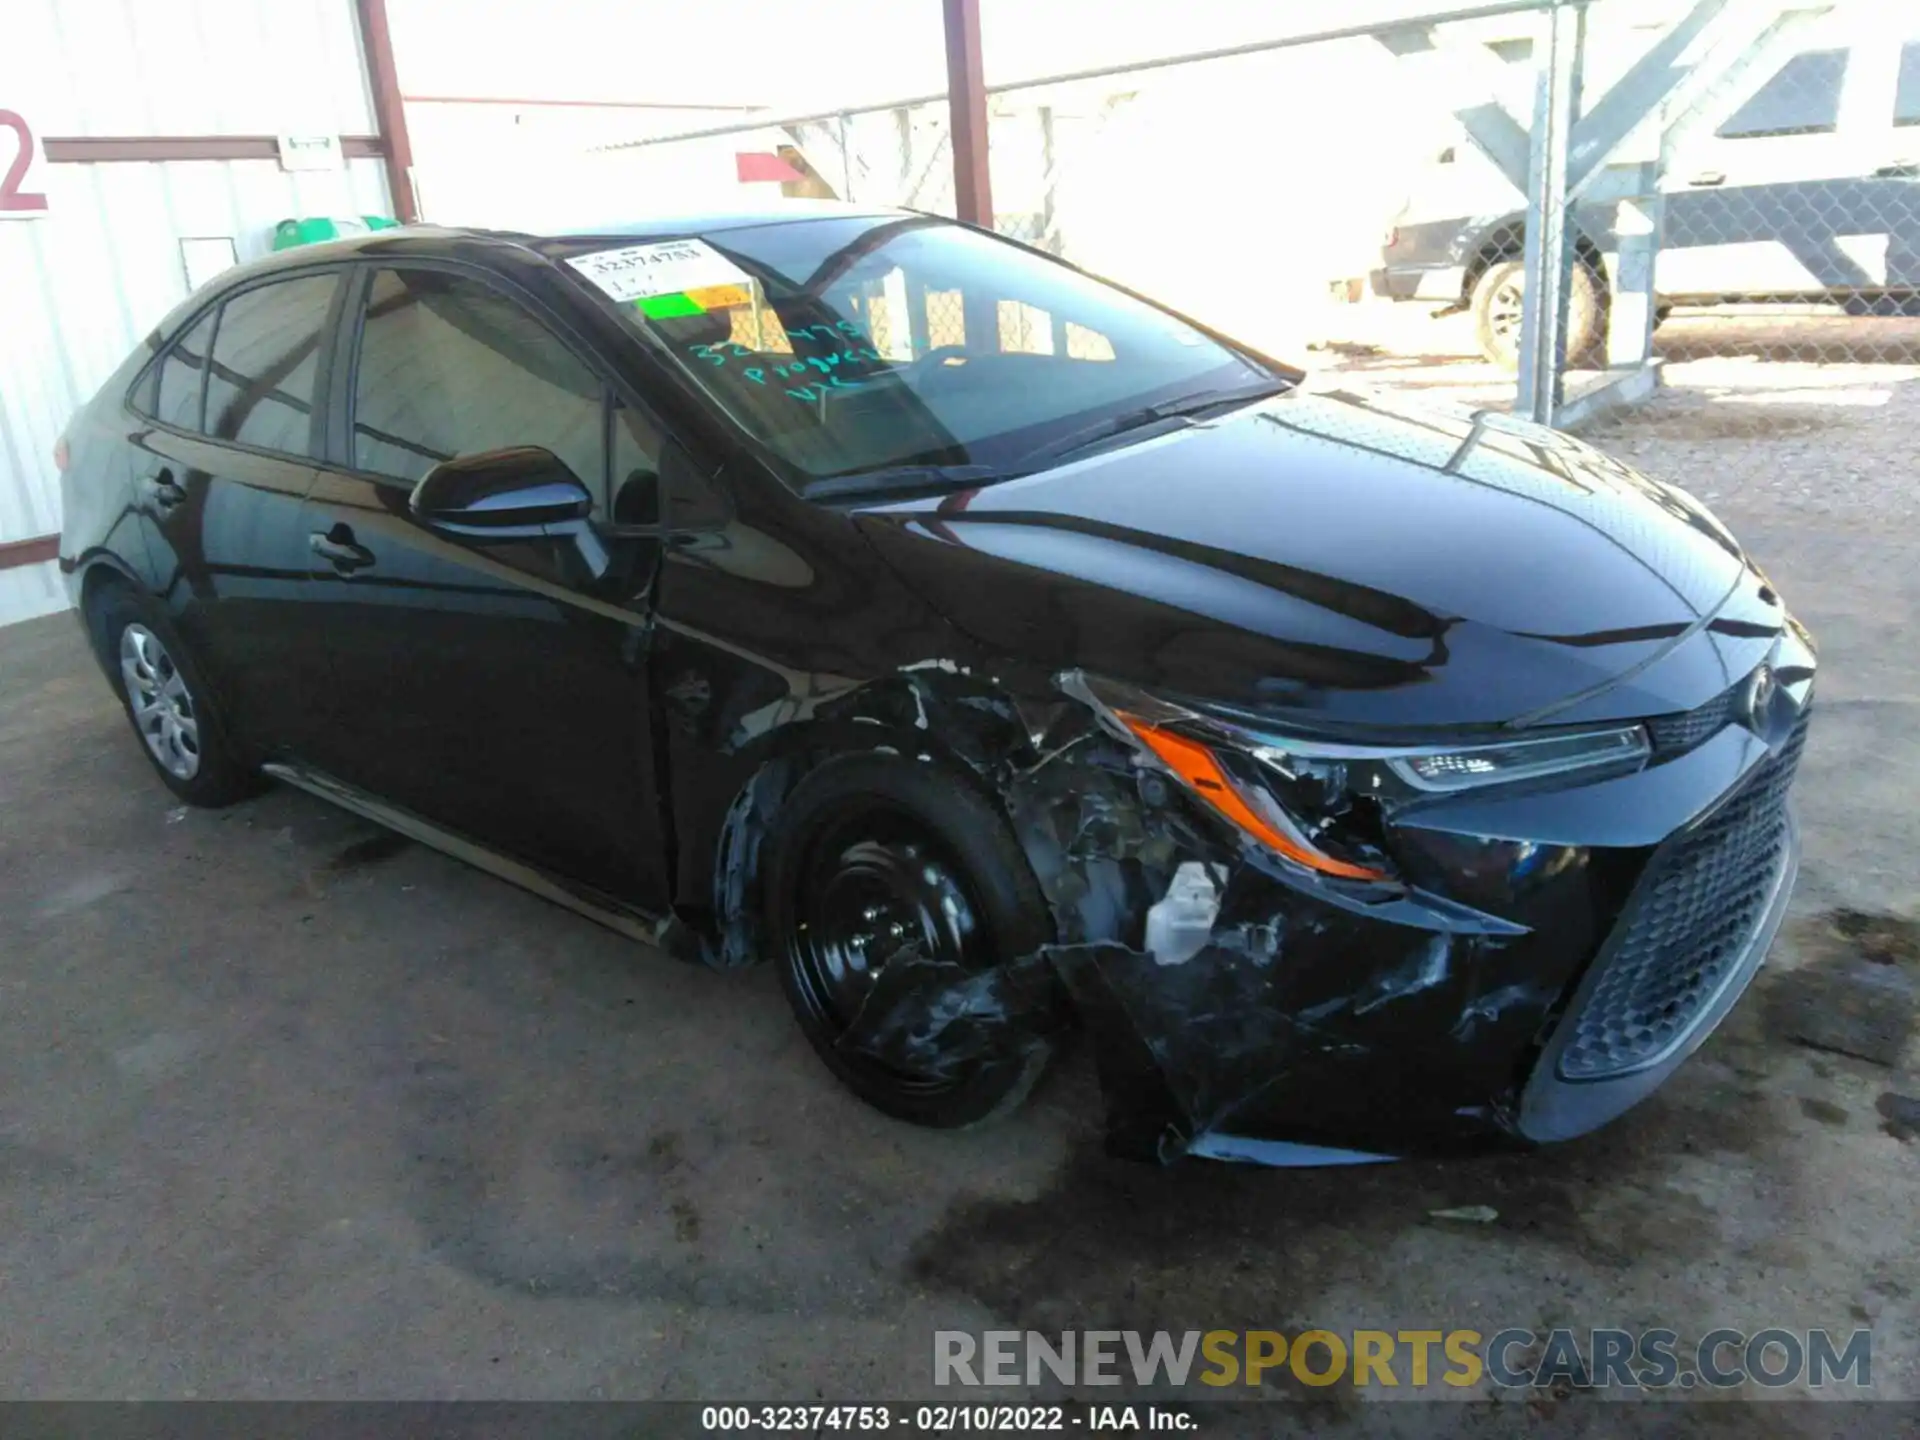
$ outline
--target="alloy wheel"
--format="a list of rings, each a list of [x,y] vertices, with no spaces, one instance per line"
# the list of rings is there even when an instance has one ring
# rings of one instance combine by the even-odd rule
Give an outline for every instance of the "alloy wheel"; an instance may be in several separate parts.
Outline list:
[[[128,702],[136,725],[157,763],[180,780],[191,780],[200,769],[201,757],[198,711],[185,679],[159,637],[145,626],[134,622],[123,630],[120,645],[120,667]]]

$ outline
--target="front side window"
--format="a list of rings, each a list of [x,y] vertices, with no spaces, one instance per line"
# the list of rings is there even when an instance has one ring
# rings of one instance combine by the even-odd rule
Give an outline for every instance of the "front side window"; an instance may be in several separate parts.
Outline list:
[[[201,428],[209,343],[212,335],[215,312],[210,310],[173,345],[161,363],[154,418],[177,429],[198,432]]]
[[[215,336],[206,407],[206,432],[212,437],[293,455],[309,455],[319,348],[339,279],[335,273],[285,280],[246,291],[225,302]]]
[[[704,240],[586,245],[563,258],[697,383],[717,406],[771,454],[790,486],[806,494],[821,481],[914,466],[964,466],[1006,474],[1072,437],[1153,407],[1258,384],[1283,384],[1282,378],[1173,316],[1043,256],[951,223],[922,217],[878,216],[795,221],[712,232]]]
[[[370,287],[354,380],[353,463],[359,470],[413,482],[444,460],[507,447],[538,446],[555,453],[597,495],[604,486],[607,412],[604,386],[588,367],[523,306],[475,279],[433,270],[382,270]]]
[[[1715,133],[1726,140],[1831,133],[1836,129],[1847,53],[1844,49],[1805,51],[1790,57]]]

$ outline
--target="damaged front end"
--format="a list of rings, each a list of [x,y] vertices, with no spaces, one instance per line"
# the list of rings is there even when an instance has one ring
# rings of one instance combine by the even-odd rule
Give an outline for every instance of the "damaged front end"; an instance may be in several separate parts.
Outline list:
[[[1003,754],[973,753],[966,762],[997,790],[1052,912],[1054,942],[985,971],[966,971],[904,947],[888,958],[841,1044],[904,1070],[933,1074],[1043,1045],[1073,1025],[1089,1035],[1107,1107],[1110,1151],[1161,1163],[1189,1154],[1272,1163],[1337,1163],[1563,1139],[1606,1122],[1658,1086],[1739,997],[1777,928],[1797,858],[1785,797],[1804,731],[1805,684],[1782,686],[1774,712],[1670,754],[1637,724],[1494,737],[1443,747],[1332,743],[1272,732],[1239,716],[1197,712],[1075,671],[1058,677],[1063,701]]]

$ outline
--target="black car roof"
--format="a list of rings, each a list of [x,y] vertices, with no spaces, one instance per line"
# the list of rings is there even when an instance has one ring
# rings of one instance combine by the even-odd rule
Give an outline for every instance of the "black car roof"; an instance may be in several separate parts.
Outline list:
[[[534,231],[427,225],[402,226],[291,248],[239,267],[222,277],[223,286],[237,279],[367,251],[422,254],[451,253],[470,240],[497,241],[544,250],[548,242],[576,242],[591,239],[621,239],[640,242],[831,218],[890,218],[909,213],[884,207],[855,205],[836,201],[792,200],[781,204],[745,209],[720,209],[614,220],[603,224],[577,225]]]
[[[573,227],[541,236],[547,239],[578,239],[614,236],[639,240],[716,233],[759,226],[834,218],[888,218],[906,213],[885,207],[855,205],[837,201],[791,200],[782,204],[743,209],[688,213],[669,216],[656,216],[585,227]]]

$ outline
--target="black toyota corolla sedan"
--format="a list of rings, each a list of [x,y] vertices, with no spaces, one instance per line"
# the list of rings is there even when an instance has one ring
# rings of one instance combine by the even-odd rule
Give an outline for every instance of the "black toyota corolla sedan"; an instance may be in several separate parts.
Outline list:
[[[73,422],[64,442],[64,569],[90,641],[163,782],[189,804],[228,804],[272,777],[306,789],[696,963],[774,966],[812,1047],[853,1093],[896,1117],[939,1127],[975,1123],[1015,1106],[1066,1042],[1092,1048],[1117,1154],[1327,1162],[1566,1139],[1613,1118],[1662,1083],[1740,997],[1775,935],[1797,867],[1787,795],[1804,738],[1815,665],[1810,639],[1729,534],[1697,502],[1562,435],[1490,412],[1431,410],[1324,384],[1043,253],[934,216],[803,205],[554,236],[409,228],[282,255],[232,272],[172,313]]]

